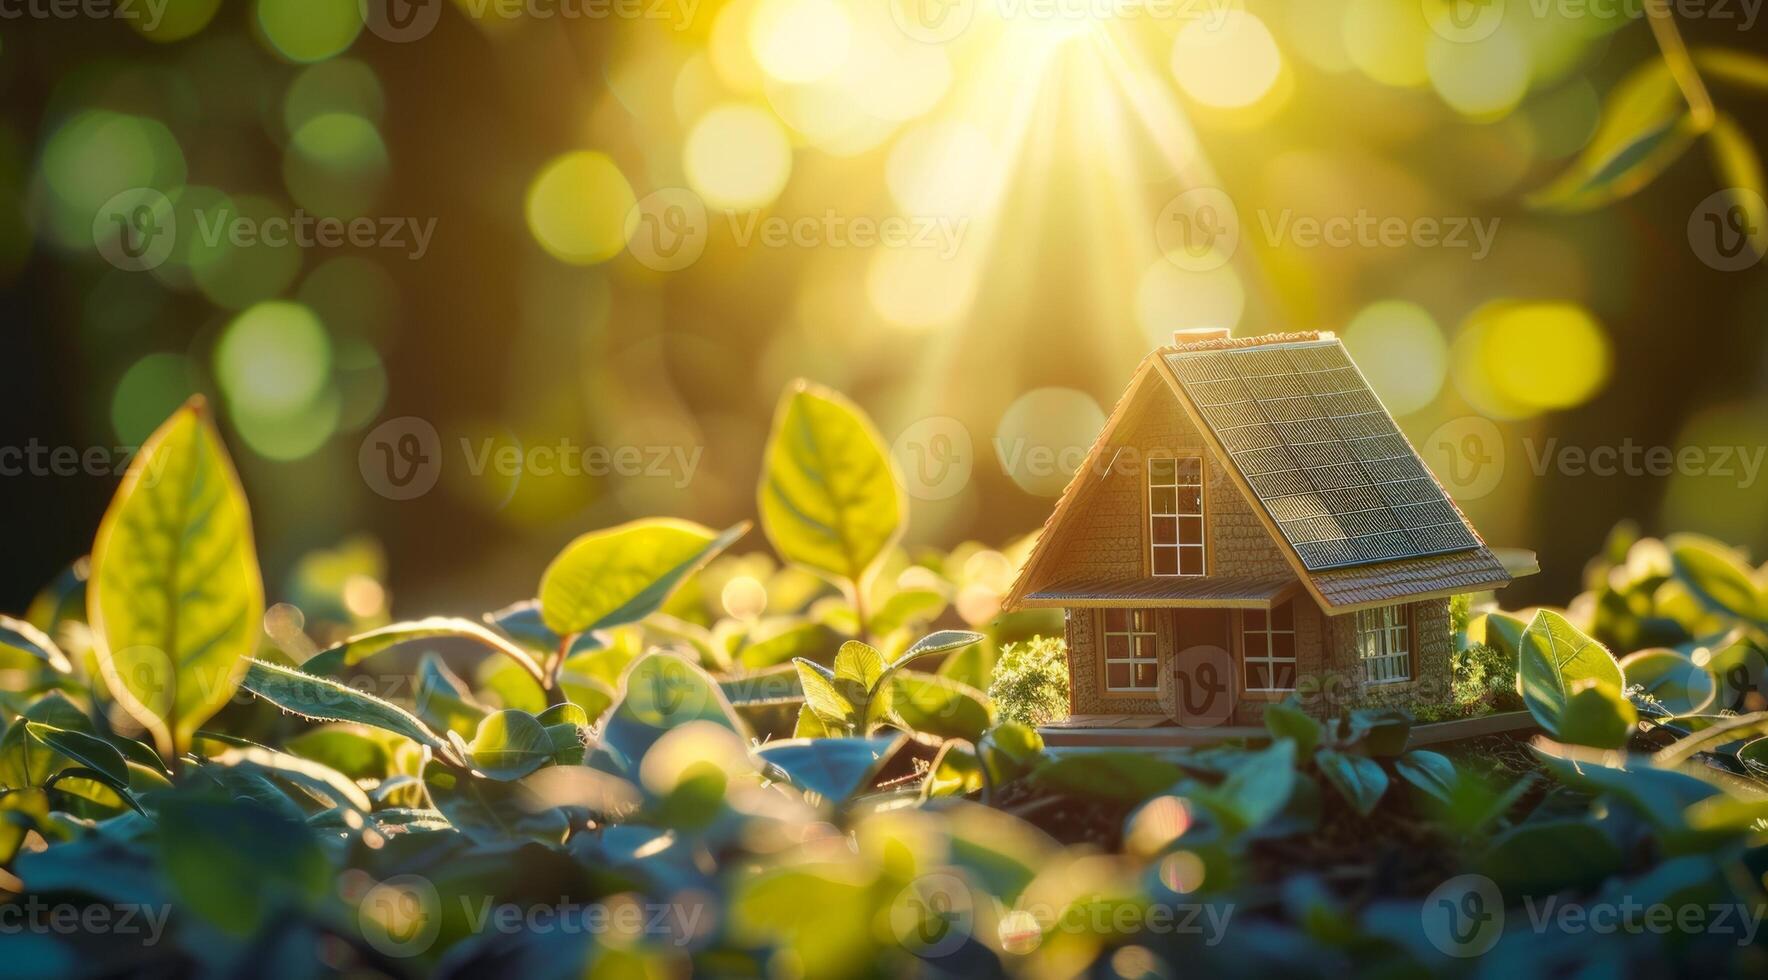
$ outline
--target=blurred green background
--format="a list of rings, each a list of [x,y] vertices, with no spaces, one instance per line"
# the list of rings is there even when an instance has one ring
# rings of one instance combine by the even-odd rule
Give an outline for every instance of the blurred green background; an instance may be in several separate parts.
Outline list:
[[[529,597],[541,566],[575,533],[639,515],[680,515],[721,527],[752,515],[761,448],[779,391],[800,375],[839,388],[864,406],[896,449],[914,502],[909,544],[1005,543],[1040,526],[1068,474],[1037,462],[1085,450],[1140,357],[1180,327],[1338,331],[1411,437],[1492,544],[1538,549],[1544,574],[1513,587],[1507,606],[1566,599],[1612,524],[1633,517],[1648,531],[1699,530],[1762,551],[1768,544],[1768,496],[1750,462],[1768,451],[1768,283],[1758,259],[1767,232],[1754,142],[1768,131],[1768,62],[1750,4],[1680,5],[1677,24],[1718,110],[1698,119],[1637,5],[1455,0],[1063,0],[425,0],[135,0],[116,6],[0,1],[0,279],[9,334],[0,447],[132,447],[190,393],[209,394],[243,473],[272,590],[306,554],[366,536],[381,542],[402,616]],[[115,466],[80,464],[68,475],[11,455],[3,604],[11,610],[85,548],[115,484]],[[617,472],[552,473],[531,450],[563,445]],[[385,466],[422,457],[435,486],[409,497]],[[1651,448],[1681,454],[1666,473],[1646,465]],[[313,240],[276,244],[281,217]],[[1608,449],[1635,471],[1593,471]]]

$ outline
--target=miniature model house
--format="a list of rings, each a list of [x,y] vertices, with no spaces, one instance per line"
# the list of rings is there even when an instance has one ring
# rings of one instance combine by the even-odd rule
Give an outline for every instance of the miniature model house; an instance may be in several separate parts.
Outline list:
[[[1121,723],[1125,716],[1154,716],[1188,724],[1259,723],[1266,704],[1294,695],[1312,713],[1326,716],[1355,703],[1422,703],[1447,697],[1452,644],[1449,598],[1506,586],[1512,577],[1449,498],[1332,334],[1310,332],[1230,339],[1226,330],[1186,331],[1143,361],[1082,466],[1061,497],[1007,600],[1008,607],[1065,609],[1073,722]]]

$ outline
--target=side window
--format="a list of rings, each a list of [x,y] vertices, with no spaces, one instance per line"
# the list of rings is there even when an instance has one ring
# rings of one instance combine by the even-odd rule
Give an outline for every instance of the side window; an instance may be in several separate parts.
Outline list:
[[[1149,459],[1147,472],[1150,530],[1151,566],[1154,576],[1201,576],[1206,574],[1202,461],[1200,457]]]
[[[1357,612],[1356,621],[1357,646],[1366,684],[1380,684],[1401,682],[1411,680],[1412,633],[1406,606],[1389,606]]]
[[[1296,676],[1296,639],[1293,600],[1281,604],[1267,614],[1264,610],[1246,610],[1241,615],[1244,662],[1244,687],[1249,692],[1294,691]]]
[[[1158,690],[1158,659],[1155,631],[1155,612],[1146,610],[1109,609],[1102,612],[1104,653],[1105,688],[1107,692],[1126,693],[1154,692]]]

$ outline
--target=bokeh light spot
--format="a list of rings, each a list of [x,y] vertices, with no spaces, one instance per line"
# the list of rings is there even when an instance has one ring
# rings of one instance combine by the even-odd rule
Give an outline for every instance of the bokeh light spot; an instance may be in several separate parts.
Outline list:
[[[194,370],[189,358],[182,354],[163,352],[146,355],[130,366],[116,383],[112,396],[110,414],[113,430],[122,445],[135,446],[144,442],[160,422],[171,415],[196,390]]]
[[[1451,361],[1458,390],[1482,413],[1499,418],[1524,418],[1546,411],[1574,407],[1594,396],[1607,379],[1612,359],[1608,338],[1591,313],[1577,304],[1510,301],[1495,301],[1482,306],[1466,319],[1456,337]]]
[[[1172,71],[1187,95],[1206,105],[1221,108],[1237,108],[1255,103],[1275,86],[1282,69],[1282,56],[1270,31],[1256,15],[1243,10],[1231,10],[1219,19],[1194,19],[1179,32],[1172,50]]]
[[[754,106],[727,103],[708,112],[695,123],[684,145],[684,170],[691,186],[711,207],[752,208],[771,203],[783,189],[791,172],[792,158],[786,135],[772,115]]]
[[[750,18],[749,36],[756,60],[769,75],[786,82],[810,82],[827,77],[841,67],[846,60],[852,36],[852,23],[843,8],[828,0],[761,0]]]
[[[1085,457],[1104,424],[1106,416],[1092,396],[1071,388],[1048,387],[1031,390],[1015,400],[1003,415],[997,428],[995,446],[999,463],[1014,482],[1026,492],[1045,497],[1059,497],[1075,471],[1085,462]]]
[[[265,39],[276,52],[295,62],[316,62],[335,56],[348,48],[362,31],[364,23],[358,0],[258,0],[258,22]]]
[[[601,152],[580,151],[567,154],[549,163],[529,188],[526,206],[529,227],[538,242],[558,260],[577,265],[597,264],[617,255],[626,244],[625,220],[636,201],[631,185],[611,158]]]
[[[1405,301],[1380,301],[1361,310],[1345,328],[1344,342],[1358,366],[1390,412],[1401,416],[1429,406],[1441,390],[1447,371],[1447,344],[1437,323],[1421,306]]]
[[[214,355],[217,379],[231,406],[260,415],[271,416],[295,412],[311,403],[327,383],[331,365],[331,345],[323,327],[311,310],[297,303],[274,301],[252,306],[233,320],[220,339]]]

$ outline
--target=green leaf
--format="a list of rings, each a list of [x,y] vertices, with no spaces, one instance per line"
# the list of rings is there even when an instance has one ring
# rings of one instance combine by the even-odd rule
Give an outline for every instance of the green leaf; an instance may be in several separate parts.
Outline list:
[[[1639,650],[1618,661],[1628,687],[1637,685],[1674,716],[1699,714],[1712,704],[1717,694],[1717,683],[1711,673],[1675,651],[1666,649]]]
[[[978,643],[963,649],[944,660],[935,672],[939,675],[981,690],[987,690],[991,681],[998,654],[993,645]]]
[[[656,611],[683,580],[747,532],[747,522],[718,533],[694,523],[669,519],[647,519],[584,535],[571,542],[545,570],[538,589],[542,616],[547,626],[562,636],[635,622]]]
[[[1230,830],[1249,830],[1260,826],[1281,812],[1295,789],[1295,744],[1286,739],[1276,741],[1264,750],[1246,754],[1218,787],[1206,793],[1203,799],[1217,815],[1225,817]]]
[[[40,629],[28,622],[0,614],[0,648],[20,652],[44,664],[56,673],[65,674],[71,673],[72,665],[60,648]]]
[[[62,729],[43,723],[26,721],[26,727],[29,735],[63,755],[96,772],[115,788],[126,790],[130,784],[129,772],[125,759],[117,748],[104,740],[85,732]]]
[[[46,724],[59,729],[94,734],[92,722],[83,712],[59,692],[51,692],[38,700],[0,736],[0,786],[15,789],[40,786],[63,767],[65,758],[52,748],[29,737],[28,724],[34,722]]]
[[[1409,741],[1411,720],[1404,712],[1394,709],[1356,709],[1340,719],[1339,747],[1344,748],[1357,748],[1364,754],[1377,757],[1395,757],[1404,752]]]
[[[1520,675],[1524,700],[1533,717],[1550,734],[1560,738],[1562,718],[1576,683],[1590,681],[1610,688],[1617,696],[1625,684],[1619,665],[1604,647],[1584,634],[1561,616],[1548,610],[1540,610],[1530,624],[1521,639]]]
[[[1485,642],[1500,653],[1510,662],[1518,662],[1523,634],[1529,624],[1521,618],[1495,610],[1484,616]]]
[[[1706,47],[1693,51],[1693,58],[1702,75],[1713,81],[1721,82],[1757,92],[1768,92],[1768,58],[1742,50]]]
[[[1637,721],[1636,709],[1618,690],[1593,680],[1583,680],[1574,685],[1574,692],[1567,701],[1559,721],[1559,736],[1562,741],[1572,744],[1601,748],[1614,749],[1624,747]]]
[[[872,778],[903,740],[902,735],[894,738],[834,738],[796,739],[764,744],[755,751],[765,762],[779,769],[794,786],[816,793],[833,804],[842,803],[869,784]]]
[[[364,726],[339,724],[318,727],[288,739],[285,744],[291,754],[320,763],[352,779],[384,779],[394,774],[394,753],[397,746],[407,744],[402,737]]]
[[[986,639],[985,635],[973,631],[963,630],[942,630],[923,637],[915,643],[891,664],[892,668],[899,669],[922,657],[948,652],[979,643]]]
[[[257,649],[264,610],[263,590],[244,492],[201,398],[188,402],[151,436],[133,459],[100,525],[93,550],[87,606],[99,665],[111,694],[152,736],[164,757],[184,751],[195,731],[228,701],[239,685],[242,661]]]
[[[837,688],[834,672],[812,661],[800,658],[793,660],[806,701],[806,708],[826,726],[839,731],[849,730],[858,726],[861,721],[851,703]]]
[[[319,762],[259,746],[237,746],[210,758],[209,765],[247,769],[277,782],[291,785],[322,805],[332,808],[343,807],[354,809],[365,814],[373,809],[371,802],[361,788],[345,775]]]
[[[1621,869],[1623,855],[1601,828],[1580,820],[1525,822],[1496,839],[1480,863],[1480,871],[1495,880],[1508,895],[1543,895],[1593,885]]]
[[[837,736],[807,704],[800,707],[792,735],[793,739],[817,739]]]
[[[965,795],[983,790],[985,786],[982,764],[973,748],[961,740],[948,740],[941,747],[922,784],[923,800]]]
[[[555,749],[546,725],[529,713],[516,710],[504,710],[486,716],[481,722],[470,747],[473,766],[491,778],[506,781],[522,777],[551,761]]]
[[[170,796],[159,804],[158,838],[161,866],[183,905],[230,935],[252,936],[278,916],[319,906],[333,885],[333,870],[313,833],[304,824],[281,813],[239,800],[223,800],[189,796]]]
[[[1394,761],[1395,773],[1421,791],[1446,804],[1453,804],[1455,788],[1460,777],[1452,761],[1439,753],[1425,750],[1412,750]]]
[[[946,609],[947,601],[941,592],[925,589],[904,589],[891,595],[872,615],[870,626],[875,635],[884,636],[917,623],[925,623],[938,617]]]
[[[1718,613],[1759,624],[1768,622],[1768,602],[1754,582],[1751,570],[1732,551],[1716,541],[1696,535],[1673,535],[1666,540],[1675,575],[1704,606]]]
[[[849,640],[839,648],[834,663],[834,686],[852,706],[854,714],[869,721],[873,715],[875,698],[880,701],[876,708],[880,712],[888,710],[888,689],[880,690],[879,685],[887,668],[883,656],[877,649],[861,641]]]
[[[800,380],[789,388],[779,405],[765,454],[764,469],[758,492],[758,504],[765,534],[780,557],[859,587],[875,562],[900,536],[905,507],[899,481],[884,443],[867,417],[844,396]]]
[[[537,681],[542,675],[540,667],[527,650],[500,633],[470,619],[440,616],[392,624],[351,638],[340,644],[319,653],[302,664],[303,671],[316,675],[335,675],[397,645],[419,640],[447,637],[474,640],[508,657]]]
[[[1666,64],[1655,58],[1625,79],[1607,99],[1597,132],[1566,172],[1525,200],[1530,207],[1565,212],[1588,212],[1635,193],[1655,179],[1684,153],[1700,133]]]
[[[1363,816],[1369,816],[1387,790],[1389,779],[1380,764],[1366,757],[1346,754],[1330,749],[1320,749],[1315,756],[1315,762],[1320,771],[1347,801]]]
[[[785,663],[796,657],[803,656],[809,657],[833,646],[836,634],[823,624],[790,618],[765,625],[752,633],[737,653],[737,659],[742,667],[749,670],[759,670]]]
[[[414,704],[417,716],[439,731],[456,731],[464,736],[475,732],[489,710],[478,703],[467,684],[450,671],[435,652],[426,652],[417,671]]]
[[[1726,203],[1740,209],[1743,216],[1741,226],[1746,229],[1749,245],[1748,257],[1759,259],[1768,253],[1768,183],[1761,158],[1749,135],[1732,116],[1719,112],[1706,136],[1721,187],[1728,190]]]
[[[975,689],[948,679],[920,672],[904,671],[893,676],[889,702],[892,719],[901,723],[914,732],[946,738],[960,738],[975,742],[993,723],[992,710],[985,695]],[[882,723],[887,719],[872,718],[867,727]]]
[[[534,840],[556,845],[563,842],[570,829],[569,819],[559,808],[549,805],[521,782],[484,779],[437,761],[431,761],[424,770],[424,783],[431,800],[451,824],[476,842],[488,844]]]
[[[396,705],[328,678],[312,676],[297,670],[253,659],[248,661],[248,670],[242,685],[253,693],[292,713],[314,720],[356,722],[404,736],[448,758],[455,758],[454,749],[414,716]]]
[[[1297,755],[1304,758],[1311,755],[1320,742],[1323,732],[1321,724],[1295,705],[1286,702],[1269,704],[1264,711],[1264,724],[1274,739],[1288,738],[1295,742]]]
[[[677,655],[654,651],[636,658],[623,677],[619,700],[607,716],[601,735],[601,746],[619,766],[632,773],[649,748],[668,730],[697,721],[706,721],[727,728],[747,741],[748,735],[715,682],[697,665]]]

